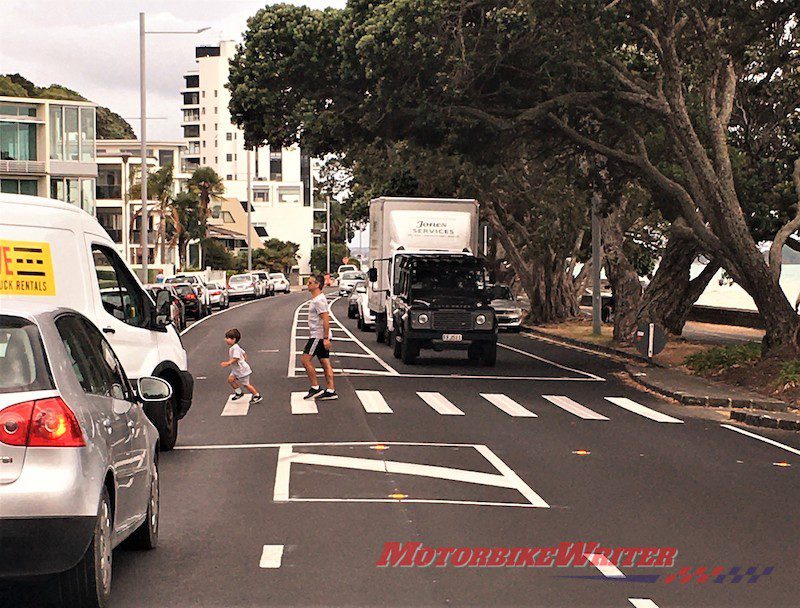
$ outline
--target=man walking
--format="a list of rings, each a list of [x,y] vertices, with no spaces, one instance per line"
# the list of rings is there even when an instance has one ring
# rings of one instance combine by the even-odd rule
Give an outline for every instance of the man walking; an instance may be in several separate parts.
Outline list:
[[[327,298],[323,292],[324,278],[320,275],[312,275],[307,282],[307,287],[311,297],[308,315],[309,338],[303,350],[301,360],[312,386],[303,399],[336,400],[338,396],[335,390],[333,371],[330,361],[331,338],[330,317]],[[322,390],[318,382],[316,369],[311,359],[316,356],[319,360],[324,372],[327,388]]]

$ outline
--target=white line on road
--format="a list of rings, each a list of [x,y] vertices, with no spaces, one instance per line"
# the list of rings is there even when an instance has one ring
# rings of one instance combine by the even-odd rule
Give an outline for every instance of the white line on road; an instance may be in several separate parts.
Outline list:
[[[498,342],[498,346],[517,353],[549,364],[562,369],[583,375],[593,380],[600,381],[604,381],[605,379],[589,372],[573,368],[557,363],[553,361],[517,348],[504,344]]]
[[[354,353],[336,351],[336,352],[332,353],[332,358],[348,357],[355,358],[365,358],[372,359],[371,355],[364,353]]]
[[[318,414],[318,409],[315,400],[304,400],[303,398],[306,393],[300,392],[291,392],[291,413],[300,415],[305,414]]]
[[[771,439],[728,424],[721,424],[721,427],[725,428],[761,441],[798,455],[800,455],[800,450],[794,448],[779,442]]]
[[[361,402],[364,408],[367,413],[385,413],[390,414],[394,412],[388,405],[380,392],[372,390],[356,390],[356,395]]]
[[[291,459],[293,455],[292,444],[282,444],[278,446],[278,450],[273,500],[277,502],[284,502],[289,500],[289,484]]]
[[[636,608],[659,608],[657,604],[653,600],[646,598],[628,598],[630,603]]]
[[[496,469],[513,483],[515,488],[534,506],[545,508],[549,508],[549,505],[507,465],[485,445],[474,445],[475,449],[485,457]]]
[[[531,412],[515,401],[503,394],[488,394],[482,393],[479,395],[507,414],[513,417],[538,417],[536,413]]]
[[[417,395],[427,403],[432,408],[438,413],[442,415],[464,415],[464,412],[462,411],[446,398],[438,392],[417,392]]]
[[[262,550],[261,559],[260,557],[259,567],[265,569],[273,569],[280,568],[284,549],[284,545],[264,545]]]
[[[580,404],[565,396],[551,395],[542,395],[543,398],[549,401],[558,407],[580,418],[588,420],[609,420],[608,418]]]
[[[597,554],[587,553],[583,556],[593,565],[607,578],[625,578],[625,576],[604,554]]]
[[[619,397],[605,397],[606,400],[633,413],[637,414],[660,423],[673,423],[682,424],[683,421],[652,409],[635,402],[627,398]]]
[[[332,337],[330,341],[339,342],[355,342],[356,340],[349,338]],[[311,339],[311,336],[304,335],[302,336],[295,336],[295,340],[307,340]]]
[[[221,413],[221,416],[243,416],[248,414],[250,402],[250,396],[245,396],[237,400],[233,400],[233,394],[228,399],[228,400]]]

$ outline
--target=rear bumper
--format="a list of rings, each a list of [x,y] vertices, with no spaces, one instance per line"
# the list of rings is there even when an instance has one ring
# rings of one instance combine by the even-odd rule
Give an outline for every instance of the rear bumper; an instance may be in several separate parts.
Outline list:
[[[181,385],[181,394],[178,405],[178,410],[177,414],[179,419],[183,418],[189,410],[192,404],[194,379],[190,372],[181,370],[179,373],[179,377]]]
[[[0,519],[0,578],[17,578],[53,574],[70,569],[79,562],[89,545],[93,535],[96,521],[96,516],[80,516],[76,517],[28,518]]]
[[[237,289],[232,289],[228,291],[229,298],[245,297],[252,296],[256,295],[256,289],[252,287],[251,288]]]

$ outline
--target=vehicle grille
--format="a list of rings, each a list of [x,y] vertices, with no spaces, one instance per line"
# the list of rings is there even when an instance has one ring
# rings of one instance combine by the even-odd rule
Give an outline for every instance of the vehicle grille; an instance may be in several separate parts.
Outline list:
[[[433,314],[433,329],[438,330],[466,330],[471,328],[471,312],[464,310],[436,310]]]

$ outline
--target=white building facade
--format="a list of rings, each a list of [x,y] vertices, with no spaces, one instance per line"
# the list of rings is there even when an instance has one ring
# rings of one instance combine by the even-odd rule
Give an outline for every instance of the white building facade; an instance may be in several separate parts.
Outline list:
[[[246,209],[247,193],[248,154],[244,147],[244,133],[233,124],[229,110],[230,94],[225,86],[228,81],[229,62],[236,52],[236,44],[232,41],[223,41],[217,46],[196,47],[197,69],[184,74],[185,87],[182,91],[183,128],[187,151],[185,157],[187,170],[202,166],[212,167],[223,180],[226,196],[242,201]],[[310,253],[314,243],[314,201],[310,159],[296,146],[285,148],[263,146],[251,152],[250,157],[253,196],[252,205],[252,222],[261,240],[274,238],[299,244],[299,260],[297,269],[302,275],[310,272]]]
[[[96,104],[89,102],[28,98],[0,97],[0,192],[56,198],[78,206],[90,213],[95,214],[95,185],[97,173],[96,150]]]

